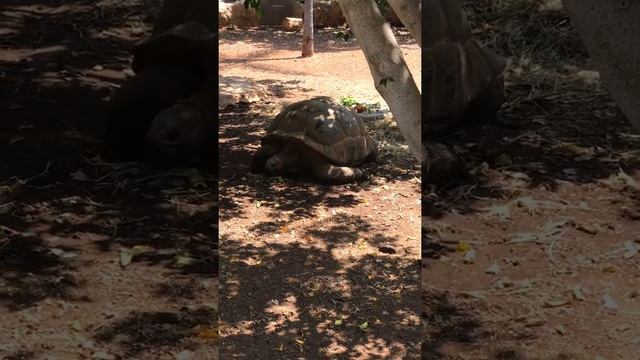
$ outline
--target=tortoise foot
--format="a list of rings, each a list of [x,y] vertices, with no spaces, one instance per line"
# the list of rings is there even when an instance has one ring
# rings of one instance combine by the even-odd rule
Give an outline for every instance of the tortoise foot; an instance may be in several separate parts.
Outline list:
[[[468,174],[463,163],[455,153],[452,147],[440,142],[425,142],[426,159],[422,167],[424,175],[423,177],[428,184],[442,184],[468,177]]]
[[[314,174],[319,180],[335,184],[344,184],[356,181],[361,179],[364,177],[364,173],[361,169],[350,167],[342,166],[336,166],[328,164],[320,164],[322,165],[317,165],[312,168]]]

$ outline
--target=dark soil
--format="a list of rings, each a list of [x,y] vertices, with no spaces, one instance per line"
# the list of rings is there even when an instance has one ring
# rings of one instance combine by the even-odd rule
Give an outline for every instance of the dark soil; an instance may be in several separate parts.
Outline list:
[[[178,352],[190,351],[192,358],[212,358],[216,356],[217,320],[217,187],[216,174],[196,169],[158,169],[139,163],[114,163],[101,156],[105,101],[126,79],[125,70],[130,69],[130,47],[148,33],[151,18],[142,1],[4,1],[0,7],[0,77],[0,111],[0,241],[0,359],[75,359],[108,354],[131,359],[174,359]],[[133,253],[131,264],[126,260]]]
[[[507,100],[497,120],[479,135],[457,134],[452,139],[472,175],[471,179],[451,182],[445,187],[427,188],[423,195],[423,317],[425,329],[423,359],[634,359],[639,352],[640,315],[637,288],[639,269],[636,252],[640,249],[638,217],[638,135],[619,111],[593,69],[564,11],[541,11],[538,1],[468,1],[468,8],[475,34],[508,57],[510,62],[506,76]]]

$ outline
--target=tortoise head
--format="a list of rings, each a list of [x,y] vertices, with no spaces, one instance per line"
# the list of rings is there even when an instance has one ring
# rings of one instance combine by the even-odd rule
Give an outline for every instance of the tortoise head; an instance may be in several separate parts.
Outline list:
[[[269,174],[273,175],[277,175],[282,173],[284,168],[285,163],[282,154],[277,154],[272,156],[266,161],[265,165],[265,169]]]
[[[300,153],[304,151],[304,147],[300,147],[298,144],[285,141],[282,145],[281,151],[269,157],[265,164],[265,168],[266,172],[272,175],[280,175],[294,167],[296,167],[302,159],[307,159]]]
[[[184,156],[188,157],[196,155],[200,152],[205,145],[206,141],[207,133],[206,119],[198,108],[188,103],[181,103],[179,102],[157,114],[153,121],[147,134],[147,142],[154,151],[159,151],[161,156]]]

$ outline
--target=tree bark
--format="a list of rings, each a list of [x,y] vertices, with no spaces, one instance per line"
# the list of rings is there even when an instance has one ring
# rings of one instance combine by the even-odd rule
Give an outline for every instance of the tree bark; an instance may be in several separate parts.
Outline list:
[[[313,25],[313,0],[305,0],[304,5],[304,12],[303,35],[303,40],[302,57],[310,57],[314,55],[314,48]]]
[[[610,93],[620,108],[636,129],[640,129],[640,74],[639,70],[640,58],[640,7],[637,1],[581,0],[565,0],[564,5],[569,13],[572,23],[576,28],[588,52]]]
[[[394,12],[416,41],[421,48],[422,46],[422,22],[421,5],[420,0],[388,0],[388,4],[392,8]]]
[[[404,59],[390,26],[385,20],[374,0],[340,0],[340,5],[350,27],[363,51],[368,63],[377,90],[387,103],[408,146],[411,153],[421,162],[424,157],[423,148],[421,142],[421,94]]]

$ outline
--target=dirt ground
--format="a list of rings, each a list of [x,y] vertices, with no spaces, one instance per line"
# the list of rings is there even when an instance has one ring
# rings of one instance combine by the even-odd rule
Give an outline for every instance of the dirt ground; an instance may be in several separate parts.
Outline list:
[[[269,89],[269,96],[261,102],[226,109],[220,113],[220,152],[221,326],[220,358],[302,359],[418,359],[420,355],[419,203],[421,186],[419,167],[411,158],[391,122],[370,122],[375,137],[382,142],[380,160],[363,168],[370,175],[366,181],[352,185],[332,186],[318,184],[304,178],[277,178],[249,173],[249,164],[269,123],[284,101],[296,101],[319,95],[331,96],[336,99],[351,96],[360,101],[381,101],[374,87],[364,56],[354,42],[336,41],[335,30],[328,29],[316,32],[316,57],[300,59],[301,35],[267,30],[242,31],[224,30],[220,40],[220,75],[254,80]],[[406,35],[398,34],[405,54],[416,78],[420,76],[420,50]]]
[[[478,136],[459,135],[455,142],[472,172],[471,178],[439,188],[427,188],[424,197],[423,316],[425,331],[422,359],[638,359],[640,355],[640,267],[638,251],[640,247],[638,168],[640,137],[619,112],[590,66],[587,56],[564,12],[540,10],[536,1],[467,1],[475,34],[510,59],[507,75],[507,100],[498,120]]]
[[[114,163],[102,158],[100,134],[104,117],[104,101],[125,79],[130,60],[129,49],[149,31],[150,11],[139,1],[17,1],[7,0],[0,5],[0,112],[0,319],[0,359],[217,359],[217,242],[213,235],[217,227],[216,175],[194,169],[154,169],[139,163]]]

